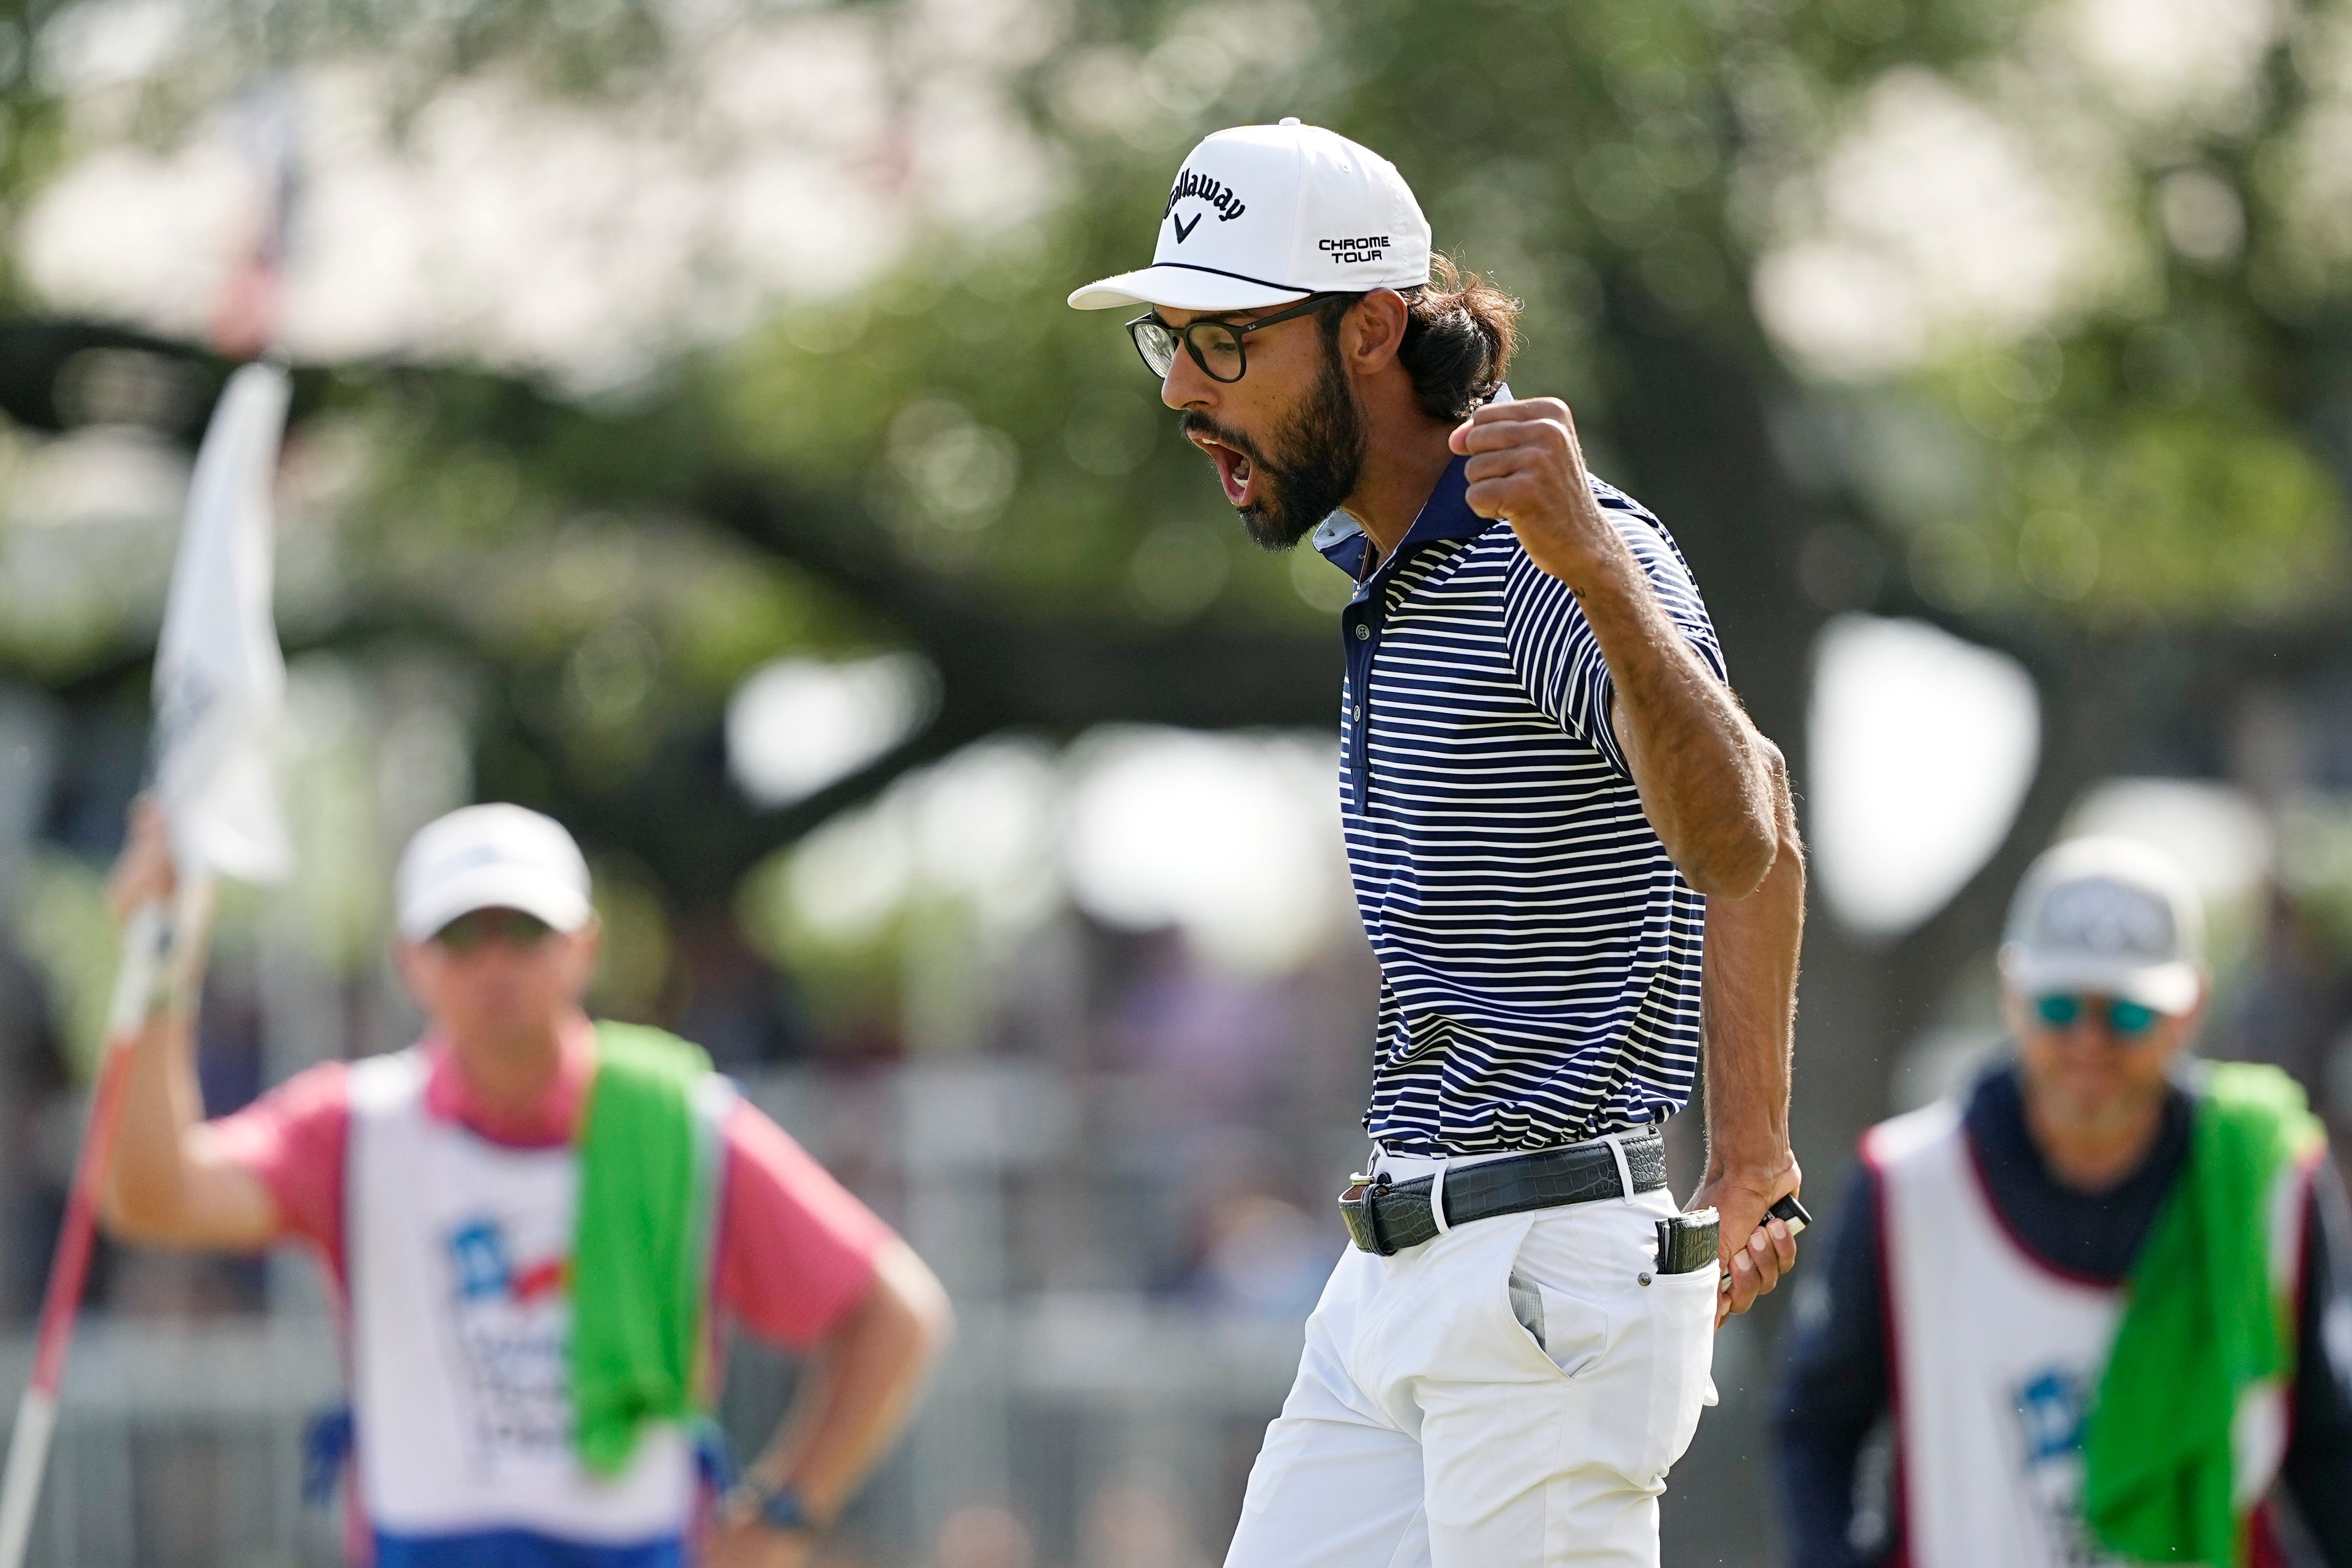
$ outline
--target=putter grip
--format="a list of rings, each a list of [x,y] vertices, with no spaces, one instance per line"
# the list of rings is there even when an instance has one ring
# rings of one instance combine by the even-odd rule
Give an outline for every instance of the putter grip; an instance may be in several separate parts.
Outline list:
[[[1768,1215],[1780,1219],[1787,1226],[1792,1236],[1801,1233],[1811,1224],[1811,1215],[1792,1193],[1778,1200],[1768,1210]]]

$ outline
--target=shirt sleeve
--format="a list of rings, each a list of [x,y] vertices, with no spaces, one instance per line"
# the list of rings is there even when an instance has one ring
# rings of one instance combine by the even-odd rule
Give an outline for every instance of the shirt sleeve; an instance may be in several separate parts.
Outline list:
[[[715,1289],[718,1300],[753,1335],[787,1349],[803,1349],[822,1339],[863,1299],[874,1277],[876,1254],[894,1237],[889,1228],[817,1163],[801,1146],[757,1108],[742,1101],[728,1120]]]
[[[1507,656],[1528,699],[1569,733],[1594,747],[1621,773],[1630,773],[1611,721],[1614,697],[1614,680],[1580,603],[1568,584],[1541,569],[1522,550],[1514,554],[1505,583],[1505,633]],[[1727,679],[1719,642],[1689,568],[1660,521],[1640,504],[1601,480],[1592,479],[1593,494],[1637,561],[1671,620],[1717,679]]]
[[[1797,1568],[1856,1568],[1861,1560],[1851,1541],[1857,1462],[1864,1444],[1888,1405],[1889,1386],[1881,1277],[1878,1179],[1866,1163],[1856,1169],[1831,1236],[1828,1258],[1811,1280],[1801,1272],[1795,1326],[1776,1405],[1778,1487],[1791,1563]]]
[[[345,1157],[350,1124],[348,1065],[331,1060],[304,1070],[242,1109],[205,1124],[213,1148],[264,1182],[275,1201],[279,1225],[278,1238],[301,1240],[317,1247],[340,1275],[341,1265]]]
[[[2315,1171],[2303,1241],[2303,1288],[2298,1306],[2298,1356],[2290,1440],[2282,1476],[2305,1526],[2329,1568],[2352,1568],[2352,1490],[2344,1484],[2352,1474],[2352,1216],[2338,1168],[2329,1159]]]

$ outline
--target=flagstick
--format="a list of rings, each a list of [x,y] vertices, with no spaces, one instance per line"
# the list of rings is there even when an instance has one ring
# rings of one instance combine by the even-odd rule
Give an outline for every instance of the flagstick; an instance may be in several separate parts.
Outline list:
[[[192,980],[207,922],[211,893],[208,879],[184,878],[173,920],[157,901],[137,906],[127,922],[108,1019],[107,1039],[37,1330],[32,1373],[19,1404],[0,1488],[0,1568],[22,1568],[56,1420],[60,1385],[93,1245],[99,1190],[110,1165],[112,1142],[137,1045],[145,1026],[158,977],[169,963]]]

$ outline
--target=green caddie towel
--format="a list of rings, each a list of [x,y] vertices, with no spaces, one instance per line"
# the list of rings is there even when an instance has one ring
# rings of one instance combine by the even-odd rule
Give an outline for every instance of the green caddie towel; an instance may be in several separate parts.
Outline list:
[[[2247,1531],[2233,1500],[2232,1426],[2242,1395],[2267,1381],[2283,1386],[2294,1373],[2291,1305],[2273,1286],[2269,1223],[2272,1196],[2280,1177],[2314,1151],[2324,1135],[2298,1085],[2273,1067],[2234,1063],[2210,1065],[2196,1083],[2189,1157],[2126,1281],[2125,1308],[2085,1430],[2083,1514],[2105,1549],[2128,1562],[2242,1568]]]
[[[597,1025],[597,1065],[577,1134],[581,1170],[571,1281],[571,1321],[568,1353],[577,1454],[593,1473],[614,1476],[627,1465],[645,1421],[694,1419],[703,1393],[709,1263],[718,1174],[716,1141],[695,1110],[694,1089],[712,1070],[702,1048],[658,1030],[607,1022]]]

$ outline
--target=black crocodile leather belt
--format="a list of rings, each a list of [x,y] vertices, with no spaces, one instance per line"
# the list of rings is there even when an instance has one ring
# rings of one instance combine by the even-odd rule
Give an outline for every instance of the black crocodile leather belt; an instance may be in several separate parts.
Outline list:
[[[1653,1191],[1667,1184],[1663,1137],[1650,1132],[1621,1139],[1632,1191],[1626,1191],[1612,1148],[1604,1141],[1447,1169],[1442,1198],[1448,1227],[1526,1210],[1567,1205]],[[1358,1175],[1339,1199],[1341,1215],[1356,1247],[1385,1257],[1435,1238],[1442,1232],[1431,1203],[1434,1179],[1428,1175],[1402,1183]]]

